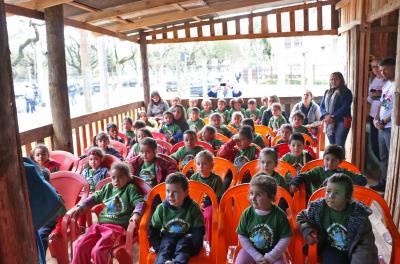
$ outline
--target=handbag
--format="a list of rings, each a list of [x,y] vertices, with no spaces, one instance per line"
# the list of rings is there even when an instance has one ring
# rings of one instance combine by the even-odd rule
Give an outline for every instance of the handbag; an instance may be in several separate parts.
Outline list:
[[[343,118],[344,126],[346,129],[350,129],[351,127],[352,121],[352,117],[350,116],[346,117]]]

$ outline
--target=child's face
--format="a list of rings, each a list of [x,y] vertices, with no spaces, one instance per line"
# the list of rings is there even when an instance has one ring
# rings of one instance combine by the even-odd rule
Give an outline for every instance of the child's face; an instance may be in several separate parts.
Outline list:
[[[200,116],[199,112],[193,111],[191,113],[191,120],[194,121],[198,120],[199,118],[199,114]]]
[[[140,145],[140,154],[143,159],[146,163],[151,163],[154,159],[156,155],[155,151],[149,146],[147,145]]]
[[[109,140],[107,139],[100,139],[96,141],[97,146],[103,149],[103,150],[107,150],[109,144]]]
[[[189,100],[189,107],[196,107],[197,105],[197,101],[192,99],[193,100]]]
[[[249,110],[254,112],[256,109],[256,105],[254,104],[248,104],[248,108]]]
[[[144,132],[140,130],[136,133],[137,137],[137,141],[139,142],[145,138],[149,136]]]
[[[303,150],[304,150],[304,144],[299,140],[292,140],[289,145],[290,150],[292,155],[295,157],[297,157],[301,155]]]
[[[109,129],[108,134],[113,138],[117,138],[118,134],[118,129],[113,127]]]
[[[279,108],[275,107],[272,109],[272,112],[273,116],[277,117],[281,115],[281,110]]]
[[[301,126],[302,124],[303,126],[303,119],[297,116],[294,116],[292,120],[293,124],[292,123],[293,127],[297,128]]]
[[[213,168],[213,163],[206,159],[207,158],[201,157],[196,159],[196,166],[198,171],[202,177],[207,178],[211,175],[211,172]]]
[[[268,103],[268,99],[266,99],[262,100],[263,107],[264,106],[268,106],[269,104]]]
[[[222,102],[218,102],[218,108],[221,112],[222,111],[225,109],[225,104]]]
[[[147,122],[147,115],[143,114],[141,115],[140,116],[140,120],[145,121],[143,122]]]
[[[326,170],[333,170],[337,169],[341,161],[337,157],[332,154],[327,154],[325,155],[324,156],[324,166]]]
[[[269,96],[267,103],[268,103],[268,107],[271,107],[274,102],[272,98],[270,97]]]
[[[88,163],[91,168],[95,170],[99,168],[101,164],[101,158],[97,155],[89,155],[88,159]]]
[[[239,127],[240,127],[240,126],[242,119],[240,115],[235,115],[233,118],[233,123]]]
[[[173,106],[174,106],[180,103],[180,100],[177,98],[175,98],[171,100],[172,107]]]
[[[205,103],[204,105],[204,109],[208,112],[210,110],[211,106],[211,104],[209,103]]]
[[[236,141],[236,144],[239,149],[245,149],[252,143],[251,139],[247,138],[246,136],[242,134],[238,134]]]
[[[176,207],[179,208],[183,205],[184,200],[188,195],[188,190],[185,191],[181,185],[180,183],[175,183],[171,184],[166,184],[166,198],[167,200],[171,205]]]
[[[122,170],[114,169],[110,172],[113,187],[117,189],[120,189],[126,186],[130,181],[131,180],[129,176],[124,174]]]
[[[215,135],[211,132],[207,130],[204,130],[202,136],[203,140],[207,141],[208,142],[215,138]]]
[[[249,197],[251,205],[252,203],[253,208],[261,210],[270,210],[272,206],[272,202],[273,202],[268,196],[266,192],[262,190],[259,186],[255,185],[250,185],[250,192]]]
[[[236,111],[240,111],[241,110],[241,106],[240,102],[235,102],[233,105],[233,106]]]
[[[173,113],[175,120],[180,120],[182,118],[183,114],[180,108],[178,106],[173,112]]]
[[[123,126],[126,132],[127,131],[131,131],[132,129],[132,123],[128,122],[130,121],[125,121],[123,122]]]
[[[197,139],[195,136],[189,134],[185,134],[183,138],[184,143],[185,147],[189,149],[193,149],[196,145]]]
[[[174,117],[169,114],[165,115],[164,116],[164,122],[167,124],[172,124],[174,120],[173,118]]]
[[[36,162],[40,165],[41,165],[49,159],[49,155],[48,152],[43,149],[39,148],[37,148],[34,153],[34,158],[35,162]]]
[[[344,185],[338,183],[334,183],[328,182],[327,185],[325,195],[325,199],[328,206],[332,209],[336,211],[342,211],[346,208],[348,201],[346,197],[346,190]]]
[[[286,128],[287,129],[282,129],[281,132],[282,140],[285,140],[283,141],[288,142],[291,135],[292,135],[292,131],[291,130]]]
[[[216,116],[214,116],[211,120],[211,124],[216,128],[220,128],[221,124],[222,121],[220,117]]]
[[[260,172],[266,173],[268,175],[272,175],[273,171],[276,166],[275,160],[269,155],[261,154],[259,158],[259,168]]]

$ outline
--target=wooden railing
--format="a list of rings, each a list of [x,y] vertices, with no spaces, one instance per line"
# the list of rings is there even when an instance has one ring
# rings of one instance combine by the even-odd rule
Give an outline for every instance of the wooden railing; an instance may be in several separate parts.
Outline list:
[[[122,121],[126,116],[130,116],[134,120],[137,118],[138,112],[144,110],[144,102],[141,101],[112,108],[94,113],[88,114],[71,119],[72,132],[73,138],[74,154],[78,156],[82,155],[87,148],[92,144],[93,137],[99,132],[105,130],[107,123],[112,122],[116,123],[119,129],[122,130]],[[23,155],[29,155],[33,147],[38,143],[45,143],[51,151],[53,148],[52,139],[53,133],[53,129],[51,124],[48,125],[44,126],[20,133],[20,137]]]

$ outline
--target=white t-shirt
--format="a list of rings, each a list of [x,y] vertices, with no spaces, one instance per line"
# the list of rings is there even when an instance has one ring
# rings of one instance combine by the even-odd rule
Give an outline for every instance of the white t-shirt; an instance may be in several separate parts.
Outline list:
[[[378,110],[380,103],[380,99],[378,98],[372,98],[369,94],[367,101],[371,104],[370,113],[369,113],[371,117],[375,117],[376,114]],[[369,92],[373,89],[375,89],[377,91],[381,91],[384,84],[384,80],[376,77],[374,77],[374,78],[369,85]]]
[[[381,101],[380,116],[380,120],[389,116],[392,114],[394,104],[395,86],[396,86],[394,81],[386,81],[384,84],[382,91],[382,95],[380,101]],[[385,125],[385,128],[390,128],[391,126],[391,121]]]

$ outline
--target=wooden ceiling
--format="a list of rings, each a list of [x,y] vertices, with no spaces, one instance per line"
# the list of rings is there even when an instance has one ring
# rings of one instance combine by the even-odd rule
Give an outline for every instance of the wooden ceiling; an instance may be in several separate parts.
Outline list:
[[[10,14],[23,15],[38,18],[42,16],[44,9],[50,7],[62,4],[64,8],[65,19],[66,24],[90,30],[107,35],[111,35],[133,41],[137,41],[139,36],[139,31],[143,30],[148,32],[162,28],[194,21],[207,21],[211,18],[216,18],[223,16],[255,11],[261,9],[272,8],[299,3],[310,2],[301,0],[184,0],[138,0],[134,1],[130,0],[31,0],[6,0],[6,11]]]

